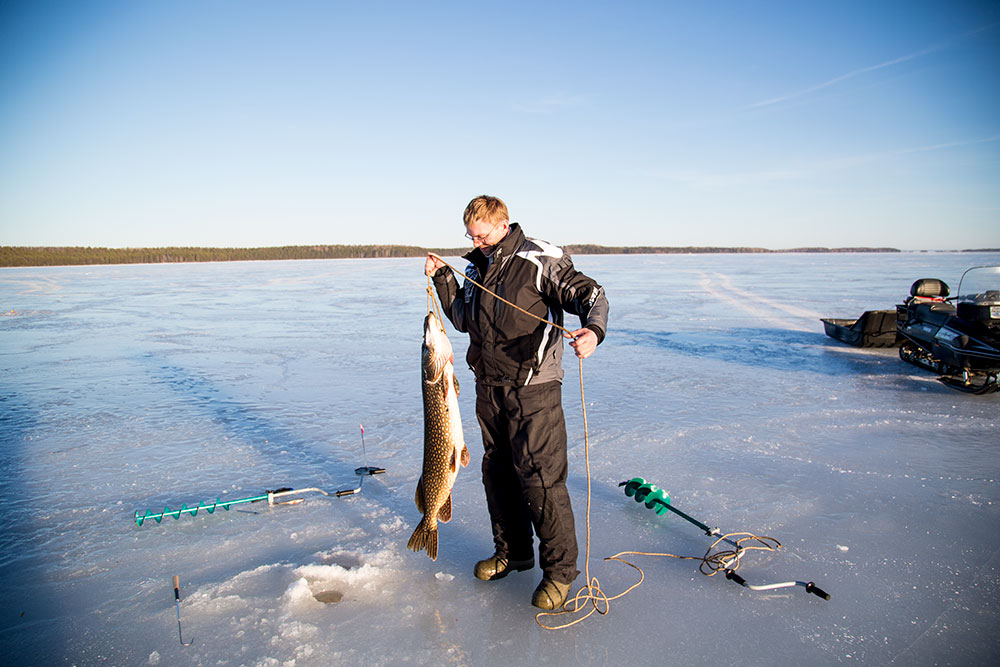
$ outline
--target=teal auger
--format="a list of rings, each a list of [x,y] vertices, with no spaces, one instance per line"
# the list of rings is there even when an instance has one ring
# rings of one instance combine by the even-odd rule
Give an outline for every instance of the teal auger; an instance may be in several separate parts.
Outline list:
[[[636,502],[644,503],[647,508],[652,510],[658,515],[662,515],[670,511],[702,529],[707,535],[714,536],[720,534],[715,530],[711,529],[706,525],[674,507],[671,503],[669,494],[655,485],[647,483],[645,479],[637,477],[628,481],[619,483],[620,487],[624,486],[625,496],[634,497]],[[734,542],[728,541],[735,546]]]
[[[143,514],[136,510],[134,516],[135,523],[141,527],[146,520],[152,519],[159,523],[166,517],[171,517],[176,520],[184,513],[195,517],[202,509],[212,515],[219,507],[228,512],[232,505],[260,502],[266,500],[269,506],[280,505],[293,505],[303,502],[304,498],[290,496],[300,496],[310,493],[317,493],[327,496],[343,497],[361,492],[364,478],[385,472],[384,468],[368,466],[364,440],[364,429],[362,424],[361,429],[361,438],[364,466],[356,468],[354,472],[359,478],[356,487],[338,490],[331,493],[315,487],[296,489],[285,487],[273,490],[267,490],[260,494],[250,497],[224,501],[219,498],[210,503],[199,502],[197,506],[188,507],[185,503],[180,509],[172,510],[167,506],[159,514],[148,510]]]
[[[619,486],[624,486],[625,496],[634,497],[635,501],[639,503],[644,503],[647,509],[651,509],[658,515],[662,515],[666,513],[670,507],[670,499],[669,494],[665,491],[652,484],[648,484],[643,478],[637,478],[624,482],[620,483]]]
[[[221,508],[228,511],[232,505],[260,502],[267,499],[269,505],[276,505],[274,498],[293,490],[286,488],[272,491],[266,491],[260,495],[223,502],[218,497],[214,503],[205,504],[200,501],[197,506],[188,507],[185,503],[180,509],[172,510],[167,506],[161,513],[154,513],[148,510],[142,516],[137,509],[134,517],[136,524],[141,527],[147,519],[154,519],[158,524],[166,517],[171,517],[176,520],[183,514],[197,515],[198,511],[204,510],[213,515],[216,509]]]
[[[707,536],[718,538],[701,559],[704,574],[711,576],[720,571],[725,572],[725,578],[753,591],[765,591],[796,586],[804,587],[806,591],[826,600],[830,600],[830,595],[816,586],[814,582],[792,581],[760,585],[749,584],[744,578],[736,573],[741,557],[750,550],[772,550],[782,545],[775,538],[761,537],[747,533],[732,533],[724,535],[717,529],[711,528],[673,506],[668,493],[640,477],[636,477],[620,483],[618,487],[624,487],[624,493],[660,516],[672,512],[704,531]],[[733,546],[735,550],[712,553],[712,549],[719,543],[723,541]],[[743,546],[747,541],[761,546]],[[743,536],[737,540],[729,539],[735,536]],[[671,554],[658,554],[676,557]]]
[[[291,496],[300,496],[304,494],[317,493],[326,496],[343,497],[361,492],[364,477],[384,473],[386,469],[366,466],[355,469],[355,473],[360,477],[357,487],[344,489],[331,493],[315,487],[296,489],[287,487],[274,490],[268,490],[261,494],[255,496],[227,501],[221,501],[218,497],[214,503],[200,503],[196,506],[188,507],[185,503],[180,509],[172,510],[166,506],[162,512],[154,513],[148,510],[141,516],[139,510],[135,511],[134,518],[137,525],[141,527],[146,520],[152,519],[159,523],[166,517],[179,518],[181,514],[189,514],[195,517],[200,510],[205,510],[211,515],[220,507],[227,511],[234,505],[260,502],[266,500],[269,506],[299,504],[305,499],[301,497],[279,500]]]

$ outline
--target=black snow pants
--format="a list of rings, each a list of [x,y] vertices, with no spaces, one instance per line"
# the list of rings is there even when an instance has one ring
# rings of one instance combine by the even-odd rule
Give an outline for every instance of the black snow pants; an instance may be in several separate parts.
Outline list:
[[[521,387],[477,385],[477,415],[484,443],[483,480],[492,526],[496,553],[512,560],[527,560],[533,558],[532,527],[539,540],[539,564],[545,576],[560,583],[571,583],[579,573],[576,566],[578,551],[572,507],[566,486],[567,470],[567,444],[565,423],[561,401],[561,385],[558,381]]]

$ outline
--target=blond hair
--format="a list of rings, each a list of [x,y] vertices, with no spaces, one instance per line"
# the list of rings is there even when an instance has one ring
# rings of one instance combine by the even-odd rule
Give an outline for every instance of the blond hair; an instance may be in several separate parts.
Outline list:
[[[504,202],[499,198],[487,195],[481,195],[470,201],[465,210],[463,218],[465,226],[469,226],[479,220],[496,225],[509,220],[508,210]]]

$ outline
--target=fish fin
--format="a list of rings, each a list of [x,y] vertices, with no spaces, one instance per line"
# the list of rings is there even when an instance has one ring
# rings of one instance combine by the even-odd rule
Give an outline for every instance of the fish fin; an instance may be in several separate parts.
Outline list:
[[[436,561],[438,550],[438,531],[435,529],[428,534],[425,544],[425,549],[428,555],[432,560]]]
[[[418,525],[411,536],[407,544],[408,548],[416,552],[422,550],[426,550],[427,554],[432,560],[436,560],[438,547],[438,532],[436,527],[432,528],[428,525],[428,518],[424,517]]]
[[[450,521],[452,517],[452,497],[450,493],[447,499],[438,512],[437,517],[438,521],[446,523]]]
[[[456,450],[453,448],[451,452],[449,466],[451,473],[457,473],[458,469],[459,469],[458,464],[458,456]]]
[[[417,508],[420,513],[425,513],[425,510],[423,502],[424,493],[423,492],[423,476],[421,476],[418,481],[415,493],[415,503]]]
[[[470,453],[467,446],[463,443],[461,454],[461,465],[464,467],[470,463],[471,457]]]
[[[453,376],[453,382],[455,390],[457,397],[460,393],[459,382],[456,376]]]

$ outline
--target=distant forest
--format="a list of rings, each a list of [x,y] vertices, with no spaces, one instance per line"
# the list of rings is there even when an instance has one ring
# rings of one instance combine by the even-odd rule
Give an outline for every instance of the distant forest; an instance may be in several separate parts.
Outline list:
[[[0,246],[0,267],[34,266],[128,264],[317,259],[411,257],[425,256],[428,251],[444,256],[464,255],[470,248],[427,248],[397,245],[310,245],[255,248],[214,248],[192,247],[142,248],[50,247]],[[775,250],[760,248],[733,247],[633,247],[579,244],[562,246],[572,255],[622,254],[754,253],[788,253],[901,252],[894,248],[820,248],[816,247]]]

